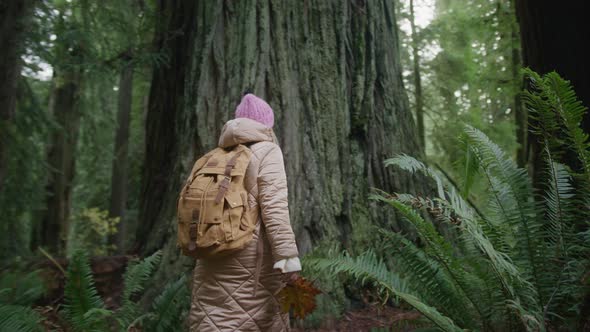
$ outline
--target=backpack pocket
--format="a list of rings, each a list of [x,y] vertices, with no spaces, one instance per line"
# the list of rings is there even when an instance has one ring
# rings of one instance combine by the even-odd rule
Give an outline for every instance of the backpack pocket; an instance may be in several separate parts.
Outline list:
[[[240,192],[228,192],[225,197],[225,200],[227,204],[227,214],[228,216],[224,230],[225,231],[227,240],[232,240],[237,237],[240,230],[241,221],[245,208]]]

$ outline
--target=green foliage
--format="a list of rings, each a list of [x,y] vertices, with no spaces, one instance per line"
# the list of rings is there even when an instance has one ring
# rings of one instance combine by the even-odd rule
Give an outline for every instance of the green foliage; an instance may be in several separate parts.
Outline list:
[[[521,79],[518,71],[520,64],[518,29],[513,5],[515,1],[459,0],[414,0],[414,7],[433,10],[433,19],[425,26],[418,24],[416,36],[412,36],[409,27],[409,0],[400,0],[398,17],[400,22],[401,57],[404,68],[403,77],[410,101],[414,106],[417,98],[414,83],[412,38],[417,40],[425,118],[428,159],[441,165],[456,177],[460,177],[464,164],[456,162],[462,158],[463,150],[457,140],[456,133],[461,131],[464,123],[469,123],[479,128],[505,149],[509,151],[516,149],[514,114],[517,107],[515,97],[520,89]],[[429,10],[422,10],[422,17],[417,17],[417,23],[424,23],[424,13]],[[480,188],[476,188],[478,198]]]
[[[585,181],[590,180],[590,146],[589,135],[583,131],[580,125],[587,109],[576,96],[574,90],[569,81],[564,80],[554,71],[541,76],[529,69],[525,69],[524,73],[531,85],[531,89],[524,91],[523,98],[532,119],[533,132],[543,137],[550,150],[557,158],[569,151],[578,157],[579,166],[575,168],[585,175]]]
[[[30,307],[35,301],[44,295],[45,291],[42,281],[36,271],[24,275],[17,273],[5,272],[0,278],[0,331],[5,332],[24,332],[43,331],[39,323],[44,319],[41,315]]]
[[[33,224],[34,211],[41,209],[44,192],[43,187],[46,171],[44,143],[47,131],[53,124],[45,112],[44,103],[48,93],[48,82],[43,82],[23,77],[18,84],[17,107],[13,124],[7,124],[0,121],[0,141],[9,148],[6,176],[0,191],[0,253],[0,260],[11,258],[15,255],[27,255]],[[10,252],[10,256],[3,254]]]
[[[27,307],[19,305],[0,304],[0,332],[31,332],[44,331],[40,324],[43,319],[39,313]]]
[[[107,255],[113,252],[114,248],[108,242],[108,237],[116,233],[117,229],[116,226],[119,222],[119,218],[108,218],[108,211],[95,208],[89,208],[81,211],[73,217],[73,225],[69,233],[70,237],[68,242],[69,244],[69,251],[72,253],[78,250],[82,250],[89,253],[94,256]]]
[[[339,319],[347,307],[350,307],[351,300],[345,296],[344,285],[342,278],[336,278],[332,275],[326,274],[325,271],[316,268],[313,264],[309,263],[316,259],[332,255],[340,250],[336,244],[325,241],[315,246],[313,252],[309,253],[302,257],[302,265],[306,267],[302,272],[305,278],[313,281],[322,292],[316,296],[316,309],[307,316],[301,324],[303,328],[318,328],[325,325],[326,319]]]
[[[157,252],[141,261],[134,261],[129,263],[124,276],[124,283],[125,287],[122,296],[122,304],[117,313],[117,319],[119,322],[120,326],[129,326],[135,318],[139,316],[141,309],[136,301],[134,301],[134,297],[142,292],[161,259],[161,252]]]
[[[121,306],[114,311],[106,308],[95,287],[86,253],[81,250],[77,250],[72,257],[68,267],[66,284],[64,293],[66,303],[62,312],[66,320],[74,331],[101,331],[114,330],[127,331],[131,326],[139,327],[144,331],[181,331],[183,327],[183,320],[188,304],[189,295],[184,276],[165,287],[163,291],[153,302],[152,308],[146,313],[142,313],[142,309],[138,300],[163,256],[159,251],[142,260],[135,260],[130,262],[124,275],[124,288],[121,300]]]
[[[63,311],[64,316],[71,325],[75,331],[105,331],[107,327],[104,317],[112,314],[109,310],[105,309],[104,303],[97,292],[86,252],[82,250],[78,250],[73,255],[69,262],[66,276],[66,284],[64,290],[65,303]]]
[[[387,296],[395,296],[403,300],[419,311],[433,322],[437,326],[445,331],[461,331],[451,320],[438,312],[437,309],[426,304],[416,297],[404,291],[405,287],[398,275],[389,271],[383,262],[379,260],[373,252],[370,251],[357,257],[351,257],[346,254],[330,259],[318,259],[310,260],[309,263],[320,269],[328,270],[334,273],[347,273],[363,284],[370,282],[374,283],[378,288],[380,292]]]
[[[189,291],[186,285],[186,277],[183,276],[176,281],[166,286],[164,290],[154,301],[151,309],[149,313],[137,319],[136,323],[141,323],[145,331],[152,332],[182,331],[187,330],[183,323],[184,317],[187,313],[187,309],[190,305],[189,301],[190,297]]]
[[[46,291],[42,280],[39,275],[39,271],[34,271],[23,275],[22,273],[5,271],[0,278],[0,303],[26,306],[30,305],[44,295]]]
[[[528,94],[529,104],[534,97],[538,123],[536,131],[546,138],[545,160],[547,185],[544,194],[536,196],[526,170],[519,168],[509,156],[482,132],[470,126],[465,127],[462,139],[473,159],[466,173],[478,175],[477,179],[485,184],[490,200],[478,208],[469,203],[464,195],[468,190],[457,188],[437,171],[409,156],[401,155],[386,161],[386,165],[393,165],[413,173],[420,172],[437,182],[436,196],[432,198],[415,197],[408,194],[389,194],[379,191],[372,197],[393,207],[416,229],[420,245],[413,243],[404,235],[381,230],[382,245],[378,251],[392,263],[386,264],[372,250],[353,258],[346,254],[331,258],[317,259],[312,263],[319,268],[351,276],[363,285],[368,280],[378,285],[381,296],[396,296],[421,312],[442,330],[459,329],[489,331],[544,331],[559,328],[575,331],[579,318],[581,306],[590,289],[584,278],[590,273],[589,209],[579,209],[590,200],[587,190],[575,190],[573,174],[569,167],[554,161],[551,151],[563,151],[570,143],[582,166],[588,152],[587,137],[578,131],[581,108],[569,86],[554,73],[542,78],[546,84],[537,84],[535,94]],[[576,125],[562,127],[551,122],[560,117]],[[448,227],[450,231],[444,235],[434,223]],[[562,145],[548,143],[563,136]],[[567,131],[567,136],[555,133]],[[535,83],[542,79],[535,75]]]

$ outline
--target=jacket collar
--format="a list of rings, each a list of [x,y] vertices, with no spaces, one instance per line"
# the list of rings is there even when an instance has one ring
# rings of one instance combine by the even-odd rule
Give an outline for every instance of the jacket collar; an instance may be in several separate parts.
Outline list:
[[[218,146],[222,148],[226,148],[240,144],[244,144],[263,141],[277,142],[276,137],[272,129],[254,120],[247,118],[235,118],[237,119],[230,120],[223,126],[219,140]]]

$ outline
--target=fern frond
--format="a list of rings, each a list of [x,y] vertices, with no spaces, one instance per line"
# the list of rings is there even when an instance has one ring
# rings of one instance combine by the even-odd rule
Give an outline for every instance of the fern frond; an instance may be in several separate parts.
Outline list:
[[[330,271],[333,273],[342,273],[350,276],[363,284],[370,282],[375,283],[382,291],[399,298],[407,303],[419,311],[443,331],[462,331],[451,319],[443,315],[435,308],[423,302],[413,295],[407,293],[405,284],[397,274],[389,271],[384,263],[378,259],[373,252],[369,251],[358,257],[350,257],[346,253],[334,258],[314,258],[307,261],[320,270]]]
[[[65,303],[63,311],[65,317],[75,331],[96,331],[105,330],[106,326],[104,321],[99,315],[91,316],[86,315],[92,310],[106,310],[103,301],[97,293],[87,255],[84,250],[77,250],[70,259],[68,266],[64,291]]]
[[[488,179],[490,186],[495,198],[495,204],[490,207],[499,207],[498,214],[504,216],[499,222],[507,223],[511,227],[510,231],[516,236],[513,243],[517,249],[512,257],[535,287],[536,299],[531,305],[536,306],[538,311],[542,311],[539,304],[543,302],[544,295],[536,283],[541,277],[541,268],[546,259],[542,241],[544,237],[542,226],[536,216],[537,207],[533,199],[532,185],[525,170],[518,168],[515,162],[506,156],[504,152],[483,133],[475,128],[467,126],[465,130],[466,138],[470,143],[475,154],[478,158],[483,172]]]
[[[475,325],[471,316],[464,313],[472,311],[467,306],[469,302],[457,288],[444,269],[439,263],[426,256],[424,252],[401,234],[383,230],[379,230],[386,244],[384,248],[387,255],[392,255],[393,259],[393,269],[401,275],[406,277],[406,283],[411,292],[420,298],[424,299],[428,299],[428,303],[439,310],[444,315],[454,320],[460,326],[467,327]],[[482,289],[483,285],[474,280],[474,288]]]
[[[46,290],[45,289],[44,284],[39,275],[39,271],[35,271],[25,274],[17,272],[13,273],[9,272],[3,273],[0,277],[0,289],[5,289],[6,291],[0,293],[0,304],[8,304],[29,306],[44,295]]]
[[[531,283],[524,277],[508,255],[509,249],[502,239],[503,233],[496,235],[495,242],[503,244],[498,252],[488,234],[494,234],[494,229],[488,222],[478,220],[482,215],[476,212],[473,207],[464,200],[455,187],[449,186],[444,195],[447,199],[438,198],[433,200],[426,199],[406,194],[397,194],[393,196],[381,193],[381,200],[387,201],[393,198],[401,203],[410,204],[415,208],[426,207],[427,210],[436,209],[439,219],[453,225],[460,231],[461,241],[470,251],[463,254],[470,254],[471,263],[467,265],[478,269],[479,273],[475,274],[460,272],[456,278],[466,293],[469,293],[474,302],[480,304],[480,315],[490,321],[500,313],[506,313],[506,305],[511,301],[521,301],[521,299],[534,303],[536,294]],[[481,296],[475,300],[476,295],[483,295],[472,286],[481,285],[484,279],[489,284],[497,283],[500,287],[501,293],[492,292],[486,293],[487,300]],[[446,265],[457,274],[464,264],[453,260],[453,265]],[[487,263],[479,258],[482,252],[486,256]],[[422,164],[413,162],[420,166],[407,169],[420,169]],[[373,195],[372,199],[380,199],[377,195]],[[417,215],[409,218],[416,220]],[[505,321],[510,319],[504,316]],[[447,241],[439,238],[439,241]]]
[[[161,251],[158,251],[143,260],[135,260],[130,262],[127,267],[123,278],[124,280],[124,288],[121,301],[122,304],[116,313],[117,320],[122,327],[128,327],[140,313],[140,309],[136,301],[132,298],[143,291],[147,282],[160,262],[162,255]]]
[[[145,331],[151,332],[184,331],[183,322],[183,318],[186,313],[190,303],[189,302],[190,296],[188,288],[186,284],[186,276],[183,276],[174,282],[167,285],[162,292],[154,301],[151,310],[148,314],[143,327]]]
[[[419,172],[427,176],[435,181],[437,186],[437,193],[439,198],[444,198],[444,185],[443,177],[436,171],[428,167],[420,161],[412,157],[405,154],[400,154],[392,158],[385,160],[384,164],[387,168],[387,166],[396,166],[413,174]]]
[[[563,79],[555,72],[547,73],[542,77],[530,69],[525,69],[524,72],[532,86],[532,90],[523,92],[523,99],[531,117],[537,120],[534,124],[536,132],[548,138],[553,148],[557,147],[554,152],[559,153],[563,152],[564,148],[569,147],[576,153],[581,164],[586,180],[590,179],[590,147],[589,136],[580,126],[587,109],[577,97],[573,88],[569,81]],[[563,142],[561,138],[564,134],[568,141]]]
[[[0,304],[0,331],[5,332],[39,332],[44,331],[40,322],[45,319],[37,312],[27,307],[19,305]]]

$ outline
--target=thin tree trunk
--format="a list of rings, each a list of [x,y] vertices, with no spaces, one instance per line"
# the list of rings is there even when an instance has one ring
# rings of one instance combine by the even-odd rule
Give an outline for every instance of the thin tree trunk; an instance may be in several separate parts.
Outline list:
[[[514,92],[515,91],[513,107],[516,126],[516,136],[518,145],[517,152],[517,163],[519,167],[526,167],[528,158],[527,151],[527,138],[528,134],[527,119],[527,113],[522,104],[520,91],[523,84],[522,78],[520,71],[522,65],[520,48],[518,30],[518,24],[514,18],[515,9],[514,0],[510,3],[512,11],[510,12],[511,30],[511,57],[512,75],[515,86]]]
[[[117,225],[117,233],[111,237],[110,242],[116,246],[116,250],[119,254],[125,251],[125,241],[128,237],[125,217],[125,213],[127,200],[127,190],[128,180],[127,176],[128,166],[128,153],[129,131],[130,117],[132,106],[133,78],[133,66],[130,62],[121,70],[119,87],[117,125],[114,148],[112,173],[111,180],[111,195],[109,213],[110,217],[119,217],[119,222]]]
[[[425,140],[424,117],[424,110],[423,101],[422,86],[420,66],[419,43],[415,21],[414,4],[414,0],[410,0],[410,16],[412,51],[413,63],[414,81],[416,110],[415,108],[417,123],[417,127],[419,142],[422,150],[425,151]]]
[[[77,144],[80,120],[79,101],[81,78],[82,73],[78,70],[60,72],[55,69],[52,93],[49,109],[55,121],[60,127],[51,133],[48,149],[48,156],[49,178],[45,190],[47,194],[45,209],[42,214],[40,229],[40,241],[33,244],[55,253],[61,253],[65,250],[68,228],[68,224],[71,205],[71,195],[73,180],[75,172],[75,153]]]
[[[34,6],[35,1],[31,0],[3,0],[0,3],[0,110],[0,191],[2,191],[5,177],[8,148],[7,141],[10,130],[9,127],[12,123],[14,117],[16,105],[16,96],[17,84],[22,66],[21,62],[21,58],[26,22]]]

